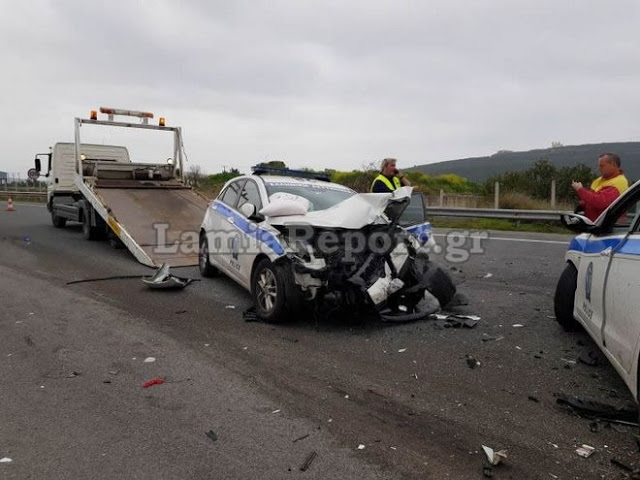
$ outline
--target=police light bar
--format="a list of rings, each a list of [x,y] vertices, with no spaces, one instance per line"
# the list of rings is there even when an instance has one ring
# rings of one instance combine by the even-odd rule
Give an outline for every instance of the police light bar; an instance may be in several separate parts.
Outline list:
[[[287,176],[312,179],[329,182],[330,180],[330,175],[325,173],[312,172],[301,170],[295,170],[286,168],[258,165],[251,167],[253,174],[262,175],[266,174]]]
[[[142,123],[147,124],[149,118],[154,118],[154,114],[150,112],[144,112],[121,109],[110,108],[100,107],[100,112],[108,115],[108,120],[113,121],[115,115],[129,116],[138,117],[142,119]]]

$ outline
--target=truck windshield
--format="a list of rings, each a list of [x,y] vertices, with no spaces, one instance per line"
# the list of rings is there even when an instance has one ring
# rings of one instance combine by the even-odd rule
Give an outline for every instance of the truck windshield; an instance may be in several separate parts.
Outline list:
[[[266,183],[267,192],[269,196],[277,192],[289,193],[306,198],[310,203],[309,211],[323,210],[331,207],[341,202],[357,193],[347,188],[343,188],[329,184],[323,185],[290,183],[284,182],[278,182],[276,183]]]

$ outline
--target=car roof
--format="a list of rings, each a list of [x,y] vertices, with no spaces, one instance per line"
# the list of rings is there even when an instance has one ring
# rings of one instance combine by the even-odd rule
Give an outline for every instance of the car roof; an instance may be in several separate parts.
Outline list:
[[[255,179],[259,178],[263,180],[266,185],[275,184],[283,184],[281,183],[312,186],[325,187],[329,186],[333,188],[338,188],[353,191],[350,188],[340,184],[324,181],[313,179],[290,176],[274,175],[256,175],[252,174],[244,176],[244,178],[250,178]]]

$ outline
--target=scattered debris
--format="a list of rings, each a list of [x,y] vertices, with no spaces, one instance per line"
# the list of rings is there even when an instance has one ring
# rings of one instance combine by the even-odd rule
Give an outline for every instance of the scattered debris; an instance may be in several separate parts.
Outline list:
[[[359,450],[361,450],[365,449],[365,445],[363,444],[359,444],[357,448]]]
[[[598,422],[596,421],[592,422],[591,422],[589,426],[590,427],[590,431],[594,433],[598,433],[600,429],[600,426]]]
[[[156,361],[156,358],[154,357],[149,357],[145,358],[145,359],[143,363],[152,363]]]
[[[560,358],[560,360],[566,363],[571,365],[575,365],[577,362],[573,360],[562,358]]]
[[[175,311],[174,314],[183,314],[187,313],[187,310],[177,310],[179,311]]]
[[[171,289],[184,288],[192,282],[198,279],[184,278],[175,276],[170,273],[170,266],[166,264],[162,264],[153,276],[149,277],[143,277],[142,280],[149,288],[156,289]]]
[[[161,385],[165,383],[165,381],[163,379],[159,378],[154,378],[154,379],[144,382],[142,385],[143,388],[148,388],[157,385]]]
[[[308,456],[305,461],[303,465],[300,468],[301,471],[306,471],[310,466],[314,459],[316,458],[317,454],[314,450]]]
[[[490,278],[494,275],[491,273],[486,273],[483,278]]]
[[[218,437],[216,433],[212,430],[207,431],[209,432],[205,432],[205,435],[210,438],[213,442],[217,441]]]
[[[406,351],[407,349],[405,348],[401,348],[403,349],[399,349],[398,352],[398,353],[402,353]]]
[[[65,285],[69,285],[82,283],[102,281],[110,280],[133,279],[138,279],[142,277],[142,275],[122,275],[118,276],[113,276],[107,277],[93,278],[78,280],[71,281],[66,283]]]
[[[538,398],[532,395],[530,395],[529,394],[528,399],[536,403],[538,403],[541,401]]]
[[[507,458],[506,450],[495,451],[490,447],[483,445],[481,445],[487,457],[487,459],[490,465],[495,466],[499,464],[503,460]]]
[[[0,459],[0,463],[11,463],[13,460],[11,458],[7,457],[4,457]]]
[[[280,413],[281,410],[279,409],[277,409],[273,411],[270,413],[275,414]]]
[[[459,327],[471,328],[475,327],[481,317],[472,315],[448,314],[437,314],[430,316],[437,320],[441,320],[445,321],[445,328],[461,328]]]
[[[35,343],[29,335],[28,335],[24,337],[24,339],[26,343],[29,347],[31,347],[35,346]]]
[[[293,440],[293,443],[295,443],[299,441],[303,440],[309,437],[310,435],[308,434],[306,434]]]
[[[598,356],[593,351],[589,351],[587,354],[581,353],[578,357],[578,362],[582,363],[589,366],[596,366],[599,364],[600,360]]]
[[[114,371],[109,371],[107,372],[112,375],[116,375],[120,372],[116,370],[112,370]]]
[[[595,448],[589,445],[583,444],[582,446],[574,451],[580,456],[586,458],[590,457],[595,451]]]
[[[226,304],[225,309],[234,309],[237,307],[234,305],[227,305]]]
[[[525,326],[522,324],[513,324],[512,327],[515,328],[521,328]]]
[[[597,418],[609,421],[625,422],[625,424],[637,425],[634,420],[637,420],[637,410],[633,405],[617,406],[589,399],[576,396],[561,394],[555,394],[557,403],[561,405],[569,407],[578,414],[590,418]]]
[[[466,358],[466,362],[469,367],[469,368],[473,369],[480,366],[481,364],[478,360],[474,358],[474,357],[467,354],[465,357]]]
[[[260,320],[257,315],[254,305],[243,312],[243,319],[247,322],[260,322]]]
[[[81,375],[79,374],[81,373],[74,371],[73,371],[66,377],[69,378],[73,378]]]

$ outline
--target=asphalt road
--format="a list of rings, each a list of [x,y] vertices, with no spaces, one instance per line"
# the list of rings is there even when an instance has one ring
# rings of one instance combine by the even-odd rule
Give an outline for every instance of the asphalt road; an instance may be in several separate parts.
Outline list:
[[[78,226],[54,230],[44,207],[17,205],[17,212],[0,211],[0,285],[2,289],[0,352],[0,456],[13,459],[0,465],[0,478],[405,478],[463,479],[482,478],[484,458],[481,444],[508,451],[505,463],[493,469],[493,478],[535,479],[620,478],[621,470],[609,462],[613,457],[633,466],[640,465],[633,428],[616,425],[592,431],[588,420],[572,415],[557,405],[553,393],[586,395],[617,404],[632,401],[623,383],[606,361],[595,367],[575,362],[580,353],[598,350],[585,333],[565,334],[553,319],[552,297],[569,236],[492,232],[463,263],[464,251],[453,239],[439,256],[470,303],[456,311],[482,316],[474,329],[447,329],[437,320],[395,325],[336,315],[317,323],[307,317],[283,326],[244,322],[241,312],[251,304],[249,294],[226,278],[203,279],[178,292],[149,291],[138,278],[65,285],[69,281],[119,275],[149,274],[151,270],[136,263],[126,250],[112,250],[106,242],[84,242]],[[574,452],[582,444],[592,445],[597,451],[586,460]],[[144,389],[140,384],[157,376],[167,383]],[[183,268],[175,273],[199,279],[197,268]],[[318,453],[306,472],[299,469],[311,452]],[[438,231],[437,243],[447,245],[445,231]],[[470,369],[467,354],[481,363]],[[204,435],[209,429],[217,433],[216,442]]]

